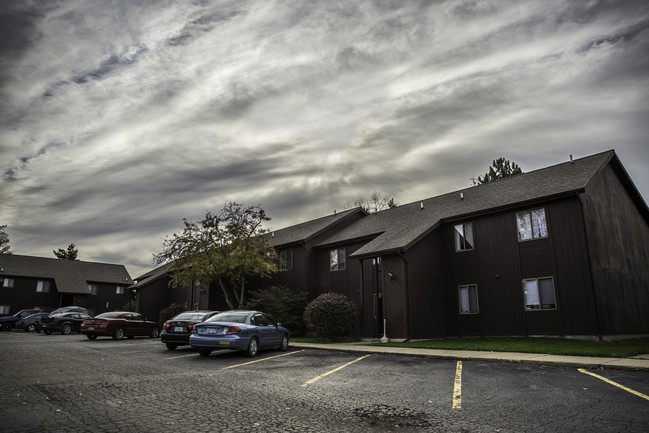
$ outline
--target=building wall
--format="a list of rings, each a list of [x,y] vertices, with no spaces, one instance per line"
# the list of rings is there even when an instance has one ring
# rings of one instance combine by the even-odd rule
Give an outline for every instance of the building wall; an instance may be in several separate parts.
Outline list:
[[[600,172],[588,185],[585,193],[580,195],[584,211],[584,219],[588,236],[588,250],[591,263],[595,296],[602,335],[617,334],[644,334],[649,332],[649,225],[645,217],[646,207],[641,211],[643,205],[632,200],[629,194],[635,193],[619,179],[620,167],[613,163],[603,168]]]
[[[3,275],[0,284],[1,285],[4,278],[10,278],[14,280],[13,287],[0,287],[0,305],[5,306],[9,306],[9,315],[12,315],[23,309],[32,308],[39,308],[45,311],[50,311],[59,307],[59,296],[53,280],[19,277],[13,277],[9,275]],[[41,293],[36,291],[38,280],[50,281],[50,287],[49,292]]]

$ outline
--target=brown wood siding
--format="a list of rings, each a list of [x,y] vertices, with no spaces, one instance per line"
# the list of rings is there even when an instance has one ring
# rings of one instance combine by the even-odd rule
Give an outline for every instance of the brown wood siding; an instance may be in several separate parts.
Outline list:
[[[587,186],[585,193],[580,196],[583,204],[584,214],[595,295],[602,334],[638,334],[649,333],[649,225],[637,207],[643,204],[634,202],[618,176],[615,166],[609,164],[600,171]]]
[[[2,278],[14,278],[14,287],[1,287],[2,281],[0,279],[0,305],[5,305],[10,307],[10,311],[8,315],[12,315],[23,309],[39,308],[45,311],[50,311],[59,307],[59,296],[54,281],[45,279],[38,279],[19,277],[13,277],[9,275],[3,275]],[[39,280],[50,281],[50,291],[43,293],[36,292],[37,283]]]

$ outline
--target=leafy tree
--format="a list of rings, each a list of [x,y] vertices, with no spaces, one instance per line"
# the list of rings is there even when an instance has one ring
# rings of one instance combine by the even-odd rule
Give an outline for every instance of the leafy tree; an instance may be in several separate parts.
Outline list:
[[[161,326],[167,321],[171,319],[177,315],[187,310],[183,304],[172,303],[172,304],[160,311],[159,316],[159,326]]]
[[[54,255],[59,259],[64,260],[78,260],[77,255],[78,257],[78,249],[75,248],[75,244],[71,243],[67,248],[66,250],[61,249],[55,250],[53,250]]]
[[[355,201],[346,203],[344,207],[346,209],[350,209],[356,207],[360,207],[369,213],[375,213],[387,209],[396,207],[397,205],[393,197],[387,195],[383,195],[375,190],[368,198],[362,198]]]
[[[183,285],[188,285],[193,281],[199,281],[203,283],[217,282],[229,307],[233,309],[240,308],[246,303],[246,279],[252,275],[266,277],[277,271],[277,254],[274,248],[270,246],[267,237],[263,236],[268,230],[262,228],[262,224],[270,219],[260,206],[244,206],[234,202],[227,202],[217,214],[207,212],[204,218],[196,223],[184,220],[184,227],[182,231],[164,239],[162,252],[154,256],[154,264],[172,263],[169,270],[173,282]]]
[[[489,171],[485,174],[484,178],[479,176],[478,179],[472,178],[473,185],[480,185],[500,179],[514,176],[523,173],[522,169],[514,162],[511,162],[502,157],[493,161],[491,167],[489,167]]]
[[[10,250],[10,244],[9,237],[6,231],[6,229],[7,225],[0,225],[0,254],[13,254]]]

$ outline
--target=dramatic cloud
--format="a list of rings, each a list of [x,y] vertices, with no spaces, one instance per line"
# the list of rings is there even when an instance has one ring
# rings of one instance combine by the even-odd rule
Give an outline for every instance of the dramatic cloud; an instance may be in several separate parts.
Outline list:
[[[183,218],[198,219],[208,210],[219,210],[227,200],[262,205],[278,228],[332,213],[346,203],[379,191],[405,203],[470,186],[472,177],[484,174],[492,160],[504,155],[527,171],[614,148],[643,196],[649,196],[649,55],[649,4],[644,0],[626,1],[365,1],[321,2],[238,0],[109,2],[97,1],[4,2],[0,10],[0,224],[7,224],[13,251],[19,254],[53,256],[51,251],[75,242],[83,260],[124,263],[134,277],[148,270],[164,236],[180,230]]]

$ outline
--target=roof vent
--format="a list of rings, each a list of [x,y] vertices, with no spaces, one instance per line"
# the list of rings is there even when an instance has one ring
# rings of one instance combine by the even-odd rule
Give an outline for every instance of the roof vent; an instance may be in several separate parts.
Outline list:
[[[271,232],[271,237],[274,238],[275,236],[275,232],[273,232],[275,231]]]
[[[464,199],[464,195],[461,191],[460,196],[460,200],[463,200]]]
[[[424,208],[424,203],[422,202],[420,202],[420,210],[423,210]]]
[[[571,153],[570,158],[570,163],[572,166],[573,162],[573,156]]]
[[[336,209],[334,209],[334,215],[338,214],[337,213]]]

